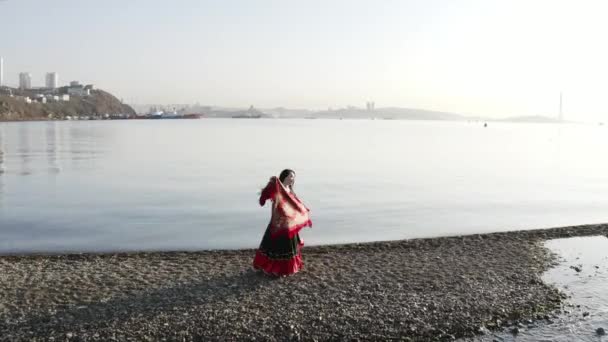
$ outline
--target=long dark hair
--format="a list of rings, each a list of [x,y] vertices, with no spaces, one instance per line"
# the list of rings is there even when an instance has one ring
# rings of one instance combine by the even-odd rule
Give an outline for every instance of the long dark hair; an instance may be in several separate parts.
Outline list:
[[[280,180],[282,184],[284,180],[292,173],[293,173],[295,177],[295,171],[294,171],[290,169],[284,169],[279,175],[279,180]],[[291,184],[290,186],[290,190],[293,190],[293,186]]]

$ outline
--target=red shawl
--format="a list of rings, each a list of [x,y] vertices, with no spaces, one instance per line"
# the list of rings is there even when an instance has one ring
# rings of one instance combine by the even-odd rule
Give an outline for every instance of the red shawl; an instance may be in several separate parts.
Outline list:
[[[291,240],[303,227],[312,227],[312,222],[309,217],[309,210],[297,197],[293,192],[288,192],[277,177],[272,177],[267,185],[262,191],[259,202],[262,207],[269,198],[273,203],[270,225],[271,235],[272,239],[285,234]]]

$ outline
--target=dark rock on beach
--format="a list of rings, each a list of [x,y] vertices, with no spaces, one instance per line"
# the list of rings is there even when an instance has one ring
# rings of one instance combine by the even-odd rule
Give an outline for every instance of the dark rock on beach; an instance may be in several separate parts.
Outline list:
[[[569,267],[577,272],[581,272],[582,271],[582,267],[581,265],[577,265],[575,266],[571,266]]]

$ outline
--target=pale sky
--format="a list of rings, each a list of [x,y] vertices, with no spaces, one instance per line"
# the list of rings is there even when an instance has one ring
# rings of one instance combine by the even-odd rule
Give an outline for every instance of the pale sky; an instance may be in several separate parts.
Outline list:
[[[58,71],[61,84],[76,80],[94,84],[131,103],[193,103],[237,107],[277,107],[320,109],[350,105],[365,107],[365,101],[375,100],[377,108],[389,106],[419,108],[493,117],[524,115],[557,116],[560,90],[564,95],[564,112],[566,119],[585,121],[608,121],[608,105],[605,100],[608,81],[608,10],[608,1],[504,0],[346,1],[236,0],[207,1],[195,0],[109,0],[99,1],[53,0],[0,0],[0,56],[4,57],[6,83],[17,85],[19,72],[28,71],[33,75],[33,85],[43,86],[45,72]]]

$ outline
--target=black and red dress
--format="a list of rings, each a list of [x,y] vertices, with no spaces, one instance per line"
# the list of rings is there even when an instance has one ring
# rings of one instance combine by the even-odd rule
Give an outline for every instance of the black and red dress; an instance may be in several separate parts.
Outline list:
[[[303,242],[299,235],[299,231],[305,227],[312,227],[312,223],[309,217],[309,210],[294,193],[284,186],[276,177],[272,177],[262,192],[259,201],[262,207],[268,199],[272,201],[272,210],[271,219],[253,261],[253,267],[271,275],[282,276],[296,273],[302,269],[303,265],[301,253]]]

